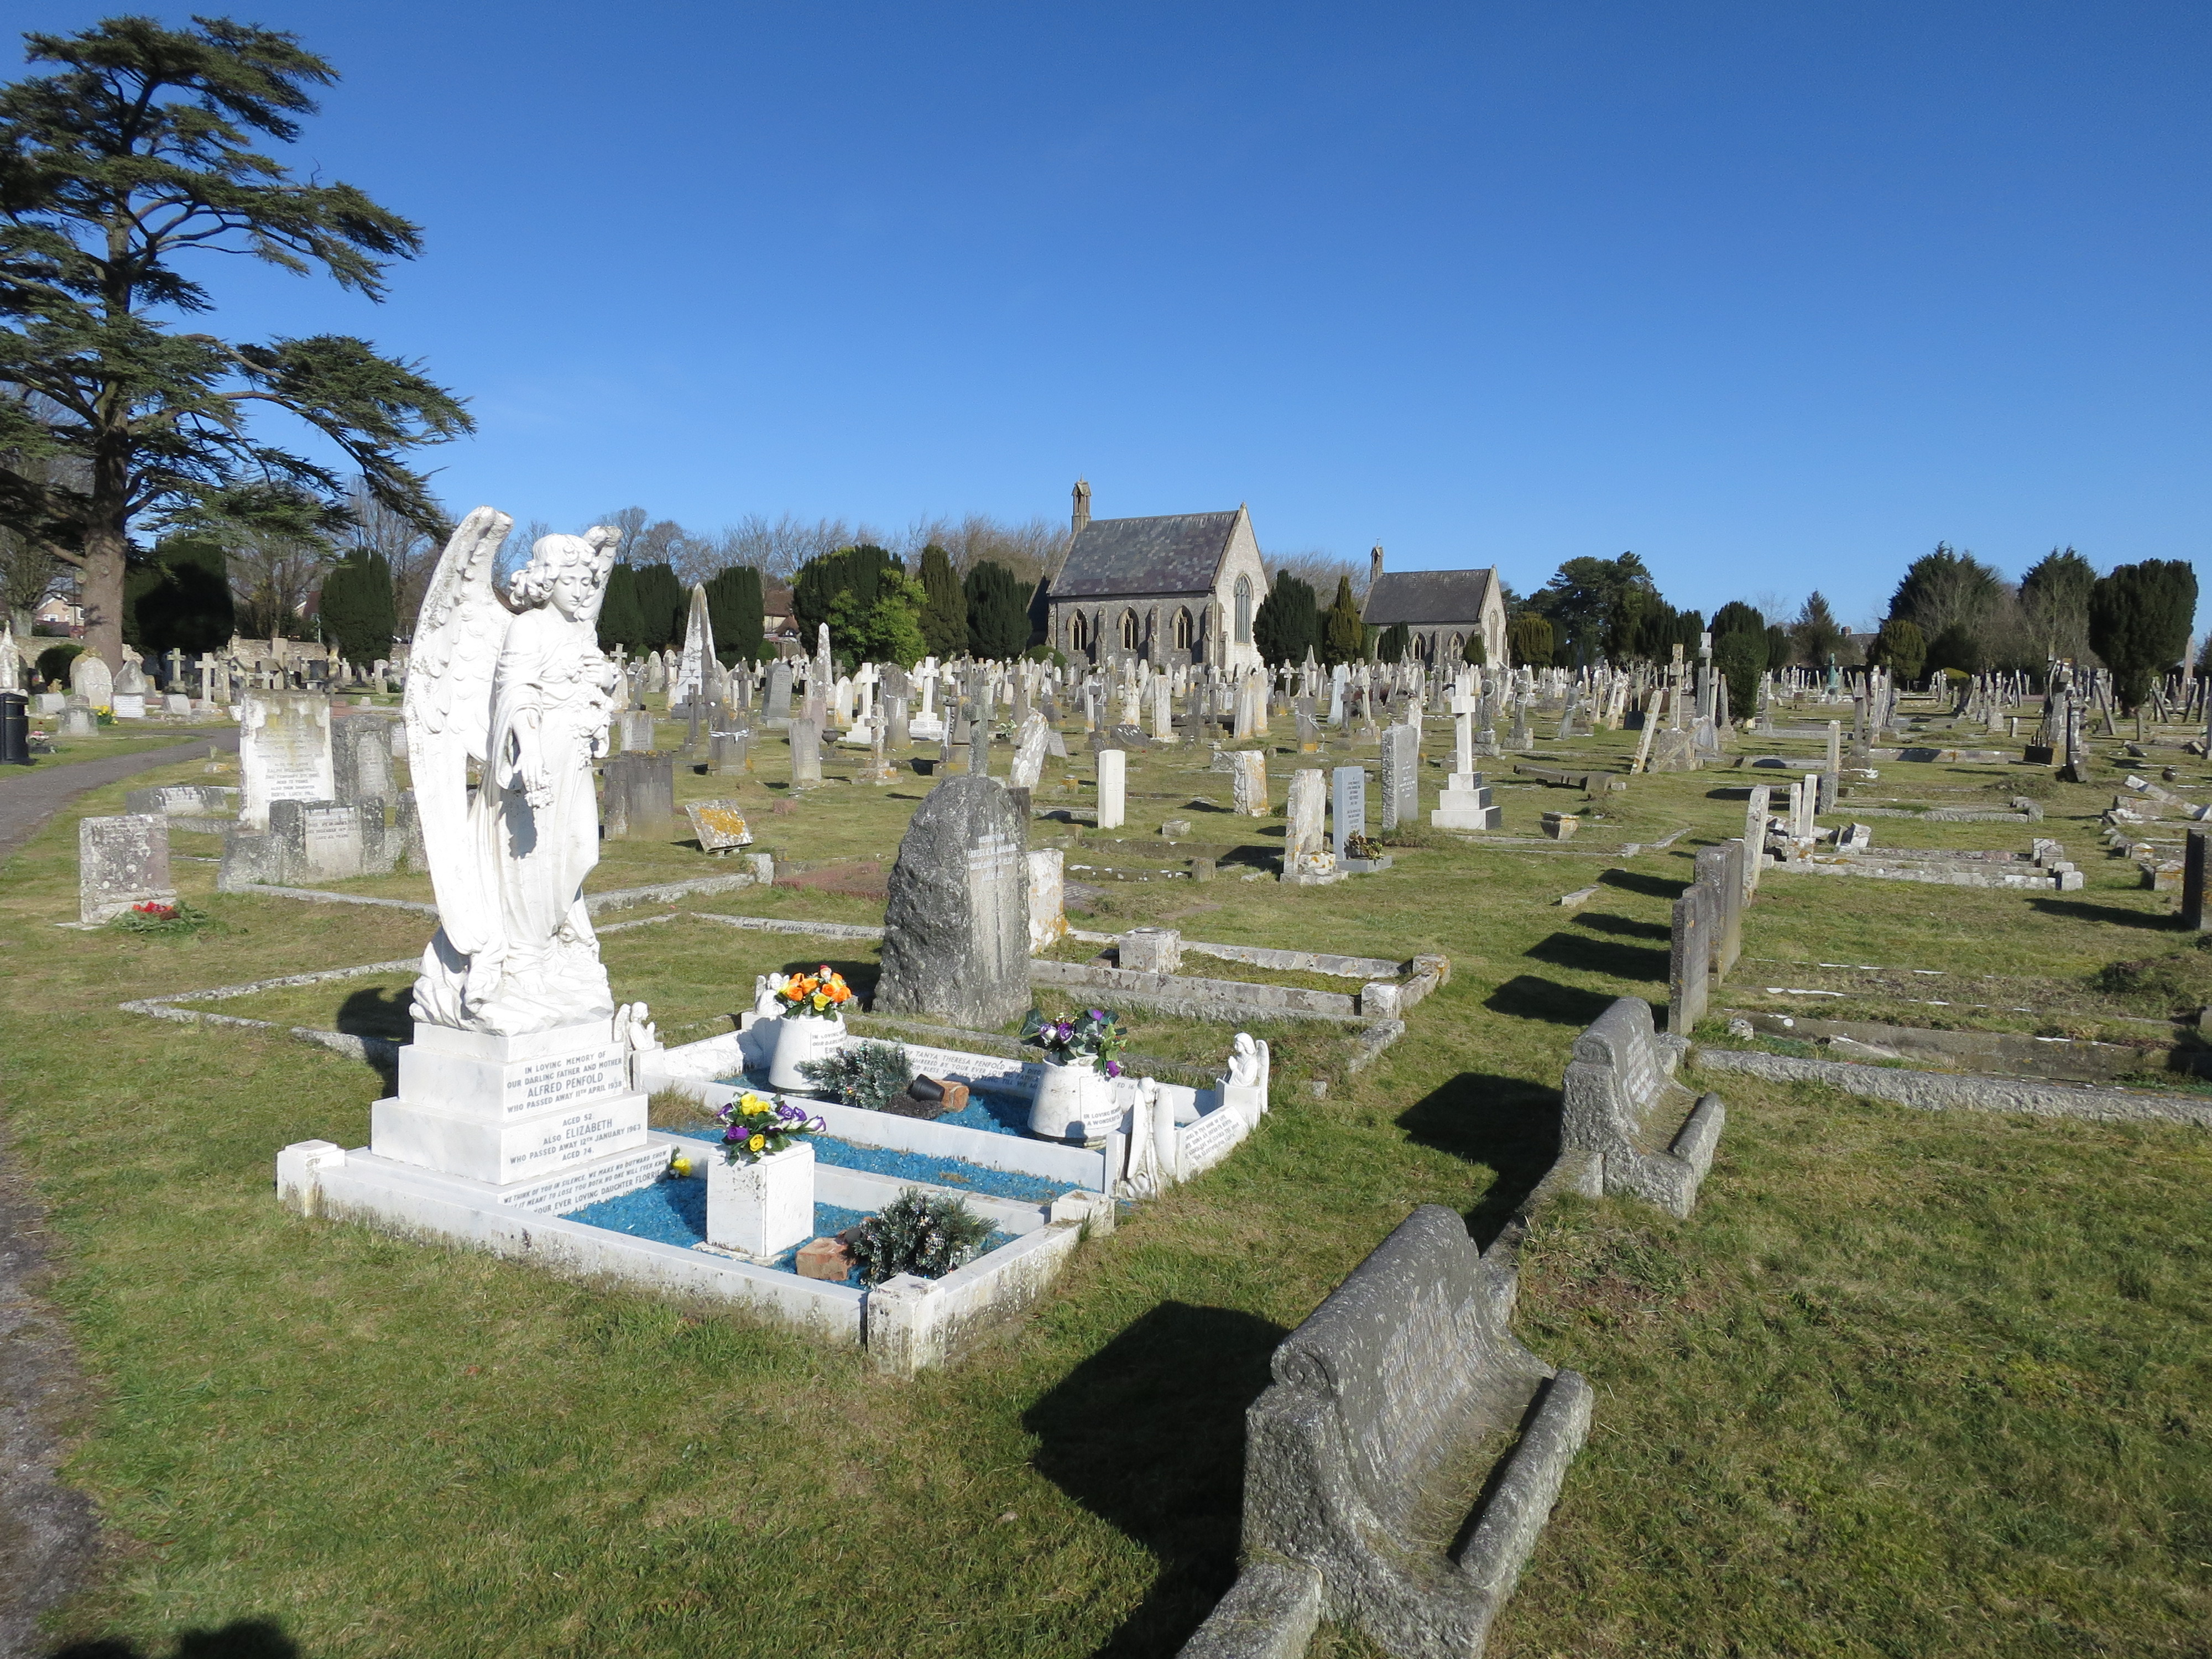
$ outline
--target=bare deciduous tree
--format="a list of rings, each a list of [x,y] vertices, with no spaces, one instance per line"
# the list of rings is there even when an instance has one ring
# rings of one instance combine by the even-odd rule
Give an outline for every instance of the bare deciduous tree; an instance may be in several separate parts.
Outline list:
[[[346,547],[381,554],[391,571],[398,638],[409,638],[447,532],[432,535],[413,519],[399,514],[378,499],[363,480],[356,480],[350,505],[352,523],[343,538]]]
[[[239,634],[250,637],[271,638],[289,635],[299,629],[303,610],[337,552],[329,541],[301,537],[256,526],[210,526],[225,548]]]
[[[1372,561],[1364,558],[1356,561],[1314,548],[1286,553],[1267,553],[1263,549],[1263,560],[1271,579],[1275,573],[1285,571],[1314,589],[1326,605],[1334,596],[1340,579],[1349,579],[1355,600],[1364,600]]]

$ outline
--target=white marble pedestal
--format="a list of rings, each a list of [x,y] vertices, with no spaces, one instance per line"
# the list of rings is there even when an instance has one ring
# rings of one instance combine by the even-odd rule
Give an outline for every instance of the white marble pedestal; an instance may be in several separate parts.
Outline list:
[[[1432,828],[1458,830],[1486,831],[1498,829],[1502,823],[1502,809],[1492,804],[1492,793],[1480,773],[1456,773],[1449,775],[1447,785],[1440,793],[1437,807],[1430,813]]]
[[[706,1232],[708,1243],[765,1262],[813,1237],[815,1163],[813,1148],[804,1140],[750,1164],[727,1162],[719,1147],[709,1152]]]
[[[611,1019],[602,1019],[523,1036],[508,1036],[417,1024],[414,1042],[399,1051],[398,1093],[372,1106],[371,1152],[398,1163],[499,1185],[530,1179],[646,1145],[647,1100],[629,1087],[628,1046],[614,1036]]]

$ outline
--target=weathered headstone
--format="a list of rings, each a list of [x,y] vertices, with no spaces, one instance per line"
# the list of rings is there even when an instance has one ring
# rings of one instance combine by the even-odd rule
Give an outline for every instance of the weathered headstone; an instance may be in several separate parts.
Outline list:
[[[278,800],[270,804],[270,834],[276,844],[282,883],[348,879],[376,872],[381,867],[384,840],[381,801],[345,805],[334,800],[317,801]]]
[[[1695,855],[1696,881],[1710,889],[1713,923],[1709,958],[1712,977],[1723,979],[1734,967],[1741,953],[1741,934],[1745,890],[1741,871],[1746,843],[1733,839],[1715,847],[1698,848]]]
[[[672,831],[676,812],[673,796],[674,758],[650,753],[623,753],[610,756],[605,762],[603,808],[605,839],[663,836]]]
[[[1179,972],[1182,961],[1182,935],[1177,929],[1147,926],[1132,928],[1118,936],[1116,942],[1116,965],[1127,970],[1173,975]]]
[[[100,925],[142,903],[174,904],[177,896],[170,877],[167,818],[163,814],[149,813],[86,817],[80,820],[80,921],[88,925]]]
[[[1418,817],[1419,733],[1414,726],[1397,723],[1383,729],[1381,743],[1382,828],[1387,832]]]
[[[1693,884],[1673,906],[1669,971],[1668,1031],[1671,1036],[1688,1036],[1708,1007],[1712,926],[1711,891],[1701,884]]]
[[[1032,711],[1020,730],[1009,775],[1010,787],[1033,790],[1039,782],[1051,732],[1043,715]]]
[[[819,785],[823,781],[820,727],[811,718],[797,718],[788,723],[791,768],[791,787],[794,791]]]
[[[245,700],[240,730],[240,766],[242,796],[240,825],[253,830],[267,827],[270,802],[280,799],[326,801],[336,798],[331,716],[327,698],[305,692],[249,692]]]
[[[1030,947],[1032,953],[1048,949],[1069,931],[1064,910],[1064,853],[1059,848],[1033,849],[1027,854],[1028,921]]]
[[[1340,879],[1342,875],[1327,836],[1325,820],[1327,787],[1322,769],[1298,769],[1291,774],[1285,805],[1286,830],[1281,880],[1292,884],[1312,884]]]
[[[793,673],[789,662],[780,659],[770,668],[769,676],[764,723],[773,728],[779,728],[792,718]]]
[[[750,769],[749,747],[750,732],[735,731],[714,732],[710,741],[710,771],[718,775],[738,775]]]
[[[143,720],[146,715],[146,700],[149,690],[147,678],[137,663],[126,659],[122,668],[113,678],[112,714],[117,720]]]
[[[332,798],[344,804],[387,800],[395,793],[392,766],[392,726],[385,720],[362,714],[331,722]]]
[[[1771,787],[1765,784],[1752,787],[1747,805],[1743,840],[1746,848],[1744,887],[1747,900],[1756,892],[1765,853],[1768,822],[1771,809]]]
[[[1266,816],[1269,811],[1268,788],[1265,750],[1255,750],[1231,751],[1233,808],[1237,814],[1255,817]]]
[[[912,817],[889,878],[875,1009],[878,1012],[928,1015],[972,1029],[990,1030],[1018,1017],[1031,1005],[1027,969],[1030,940],[1026,824],[1003,787],[984,775],[952,777],[931,792]]]
[[[89,707],[112,708],[115,686],[113,672],[101,658],[91,651],[84,651],[71,659],[68,668],[68,680],[70,694],[84,696]]]
[[[1127,752],[1118,749],[1104,749],[1098,753],[1097,797],[1097,826],[1101,830],[1119,828],[1125,823]]]

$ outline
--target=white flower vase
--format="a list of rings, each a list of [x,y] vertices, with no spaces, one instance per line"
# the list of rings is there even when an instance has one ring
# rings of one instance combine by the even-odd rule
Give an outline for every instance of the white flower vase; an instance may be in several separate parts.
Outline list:
[[[769,1076],[769,1087],[781,1091],[806,1091],[815,1086],[799,1068],[803,1063],[824,1060],[836,1051],[847,1033],[842,1016],[819,1017],[787,1012],[778,1021]]]
[[[765,1261],[813,1237],[815,1158],[811,1145],[803,1139],[779,1152],[747,1163],[730,1164],[720,1150],[710,1155],[706,1230],[708,1243]]]
[[[1101,1073],[1091,1060],[1078,1059],[1064,1063],[1045,1060],[1028,1121],[1030,1133],[1043,1139],[1098,1147],[1118,1124],[1120,1114],[1113,1080]]]

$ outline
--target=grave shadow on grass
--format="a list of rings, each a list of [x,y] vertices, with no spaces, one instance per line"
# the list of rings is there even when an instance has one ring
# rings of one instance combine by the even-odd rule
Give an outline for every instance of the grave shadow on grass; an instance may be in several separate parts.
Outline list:
[[[1150,1552],[1159,1564],[1158,1576],[1146,1596],[1097,1650],[1099,1659],[1129,1659],[1175,1652],[1207,1615],[1234,1579],[1242,1520],[1245,1411],[1269,1382],[1268,1359],[1287,1332],[1276,1323],[1240,1310],[1166,1302],[1147,1311],[1077,1367],[1024,1414],[1023,1426],[1039,1438],[1033,1466],[1063,1492]],[[1172,1413],[1158,1409],[1170,1398],[1177,1403]]]
[[[1625,938],[1672,941],[1672,929],[1668,924],[1652,921],[1640,921],[1608,913],[1577,914],[1576,923],[1596,932]]]
[[[1692,884],[1690,881],[1654,876],[1616,868],[1606,870],[1598,878],[1601,883],[1648,896],[1672,900],[1678,898]]]
[[[273,1620],[245,1620],[213,1630],[187,1630],[178,1633],[165,1659],[300,1659],[301,1650]],[[70,1644],[51,1651],[50,1659],[155,1659],[149,1650],[127,1641],[102,1639]]]
[[[413,1022],[410,1010],[412,986],[401,986],[386,992],[373,988],[360,988],[347,995],[338,1008],[334,1028],[342,1033],[357,1036],[385,1039],[404,1043],[412,1041]]]
[[[2177,916],[2142,912],[2075,900],[2031,897],[2028,905],[2041,913],[2078,921],[2101,922],[2121,927],[2171,933],[2181,938],[2194,938],[2181,928]]]
[[[1592,1024],[1611,1004],[1613,1000],[1599,993],[1563,985],[1535,975],[1522,975],[1504,981],[1485,1000],[1484,1006],[1498,1014],[1582,1028]]]
[[[1669,953],[1666,951],[1594,939],[1577,933],[1559,931],[1523,952],[1529,958],[1573,970],[1628,981],[1665,981],[1669,975]]]
[[[1561,1093],[1558,1088],[1510,1076],[1463,1072],[1412,1105],[1396,1121],[1414,1141],[1494,1171],[1494,1179],[1482,1198],[1467,1215],[1470,1232],[1485,1248],[1492,1242],[1559,1157]]]

